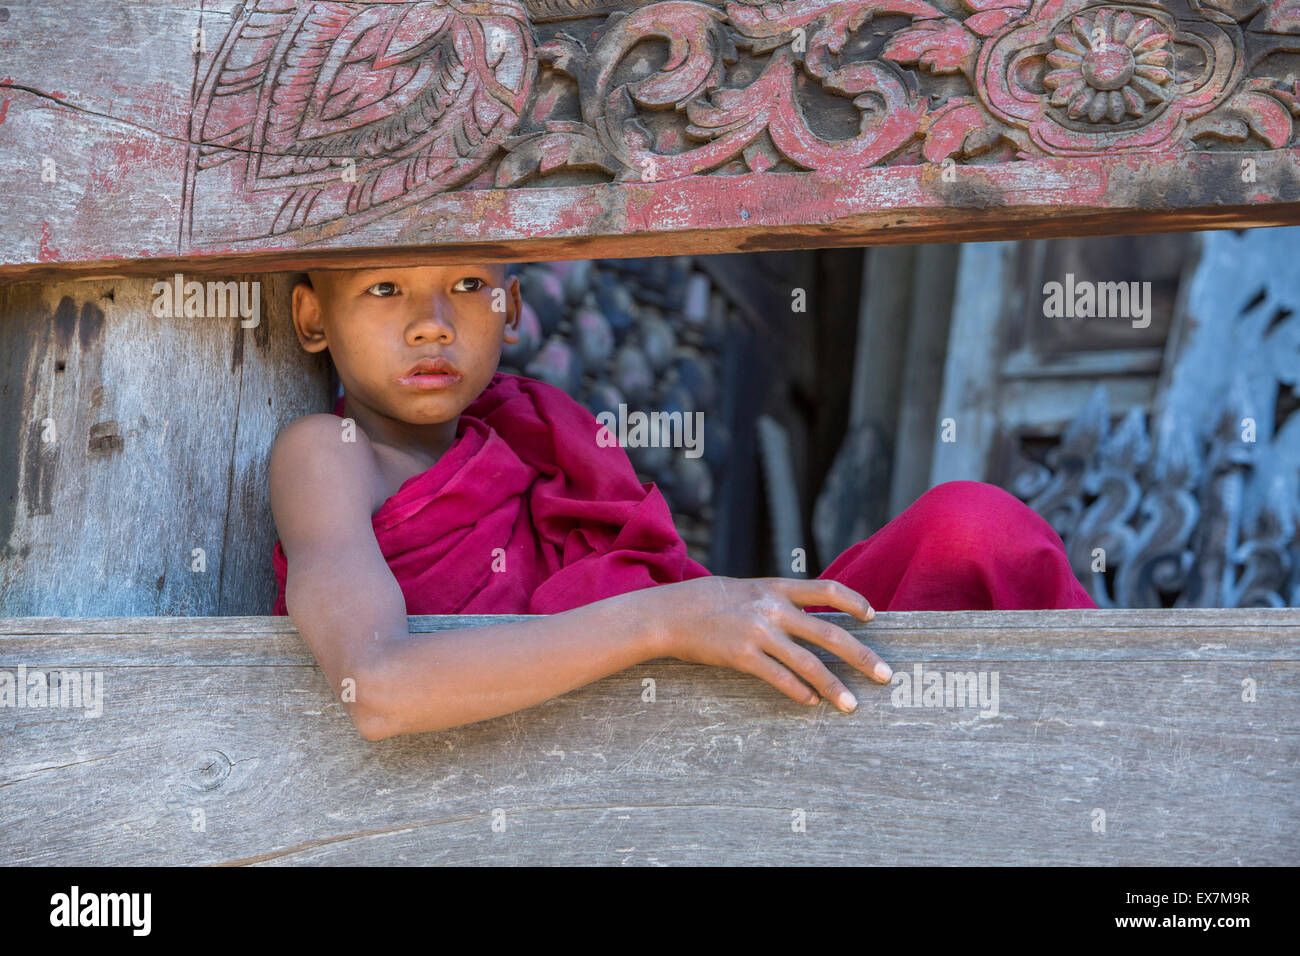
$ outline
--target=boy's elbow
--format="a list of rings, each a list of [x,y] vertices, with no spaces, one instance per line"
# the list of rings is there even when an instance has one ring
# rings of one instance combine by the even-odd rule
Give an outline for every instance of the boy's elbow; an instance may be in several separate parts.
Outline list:
[[[342,698],[346,702],[349,715],[356,730],[363,739],[371,742],[384,740],[402,733],[389,706],[391,696],[387,691],[384,663],[377,654],[362,662],[358,662],[352,669],[356,675],[349,687],[349,678],[343,678]]]
[[[354,707],[351,716],[355,728],[363,740],[374,742],[381,741],[397,735],[390,722],[384,715],[368,710],[359,709]]]

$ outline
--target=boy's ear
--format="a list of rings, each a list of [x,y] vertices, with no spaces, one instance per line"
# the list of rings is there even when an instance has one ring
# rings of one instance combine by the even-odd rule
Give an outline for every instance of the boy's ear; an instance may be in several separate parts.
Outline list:
[[[293,287],[292,300],[292,318],[295,330],[301,345],[307,352],[318,353],[328,347],[323,325],[323,313],[318,292],[309,281],[300,281]]]
[[[518,332],[522,311],[522,302],[517,276],[511,276],[508,280],[506,287],[507,313],[506,315],[504,341],[509,344],[516,344],[521,340]]]

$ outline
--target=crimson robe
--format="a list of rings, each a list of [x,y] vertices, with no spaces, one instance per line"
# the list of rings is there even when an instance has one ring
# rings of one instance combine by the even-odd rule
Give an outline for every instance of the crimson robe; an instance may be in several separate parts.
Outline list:
[[[709,575],[709,569],[689,558],[663,496],[654,484],[640,482],[623,448],[598,444],[596,417],[561,390],[530,378],[498,372],[483,393],[461,414],[454,443],[431,468],[405,481],[371,518],[377,542],[404,595],[408,614],[558,613],[617,594]],[[820,576],[841,581],[866,596],[876,610],[925,610],[1096,607],[1070,570],[1060,538],[1040,516],[1005,491],[984,483],[957,481],[936,486],[876,534],[844,551]],[[285,614],[287,562],[279,540],[272,553],[278,591],[273,614]]]

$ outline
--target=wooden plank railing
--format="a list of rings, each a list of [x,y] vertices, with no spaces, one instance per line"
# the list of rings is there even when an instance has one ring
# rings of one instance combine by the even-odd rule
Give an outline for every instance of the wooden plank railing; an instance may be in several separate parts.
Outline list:
[[[1112,8],[1085,0],[1011,0],[994,6],[938,0],[714,0],[644,3],[633,0],[501,0],[485,5],[206,1],[9,3],[0,40],[0,277],[245,272],[348,266],[589,258],[1300,224],[1299,88],[1294,73],[1300,14],[1291,2],[1174,1]]]
[[[896,667],[896,687],[875,686],[840,662],[831,665],[861,700],[854,714],[797,705],[745,674],[673,661],[652,661],[522,712],[448,731],[368,743],[359,737],[290,622],[282,618],[0,619],[0,673],[70,671],[102,674],[102,715],[84,718],[81,707],[0,707],[0,862],[77,864],[572,863],[1192,864],[1298,864],[1300,856],[1300,609],[1234,610],[882,613],[869,625],[835,616]],[[942,673],[954,694],[939,707],[905,699],[900,678]],[[410,618],[413,631],[487,624],[497,618]],[[957,700],[955,674],[983,679],[984,701]]]

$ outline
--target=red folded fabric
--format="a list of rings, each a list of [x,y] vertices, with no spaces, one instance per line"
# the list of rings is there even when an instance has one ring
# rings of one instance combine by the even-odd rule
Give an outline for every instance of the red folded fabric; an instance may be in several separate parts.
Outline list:
[[[622,593],[709,575],[708,569],[688,557],[663,496],[653,484],[642,484],[622,448],[599,446],[595,417],[560,389],[522,376],[500,373],[460,417],[456,439],[444,456],[427,471],[408,480],[371,518],[377,542],[404,595],[408,614],[556,613]],[[1089,608],[1096,606],[1071,571],[1061,539],[1042,517],[1004,490],[982,482],[954,481],[934,487],[876,534],[841,553],[820,576],[838,580],[867,597],[876,610],[927,610]],[[278,592],[273,614],[285,614],[286,559],[278,540],[272,553]],[[836,611],[821,605],[809,611]]]
[[[892,521],[865,540],[852,545],[834,560],[819,577],[835,579],[862,593],[877,611],[1096,608],[1095,603],[1073,573],[1061,538],[1041,515],[1006,491],[991,484],[974,481],[948,481],[931,488]],[[810,611],[833,611],[837,609],[822,606],[805,608]]]
[[[623,448],[602,446],[595,440],[599,426],[593,414],[556,387],[520,376],[498,372],[483,393],[461,414],[455,442],[429,470],[406,481],[372,517],[376,539],[405,596],[408,614],[557,613],[627,591],[709,575],[708,569],[690,559],[658,487],[640,482]],[[274,614],[284,614],[287,565],[279,540],[272,554],[278,589]]]

